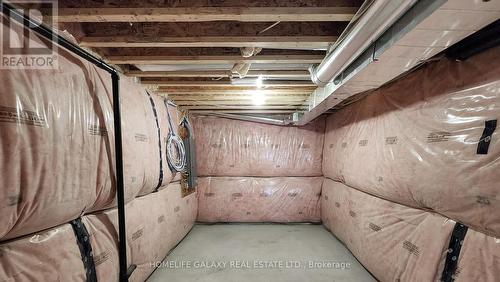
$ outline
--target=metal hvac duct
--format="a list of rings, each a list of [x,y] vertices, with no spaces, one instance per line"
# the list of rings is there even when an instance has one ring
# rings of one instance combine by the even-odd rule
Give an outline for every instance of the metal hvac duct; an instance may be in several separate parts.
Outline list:
[[[324,86],[345,69],[395,22],[399,18],[418,1],[416,0],[373,0],[365,2],[351,22],[332,49],[318,66],[310,68],[311,78],[314,83],[320,86]]]

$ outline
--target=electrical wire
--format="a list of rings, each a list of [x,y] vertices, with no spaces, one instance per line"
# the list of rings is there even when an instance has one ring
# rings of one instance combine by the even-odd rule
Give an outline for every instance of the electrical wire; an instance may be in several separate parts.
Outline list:
[[[186,165],[186,152],[183,141],[180,137],[175,134],[169,112],[169,103],[167,99],[164,99],[164,103],[166,107],[167,111],[167,115],[169,126],[169,132],[167,137],[166,148],[167,160],[170,170],[173,171],[180,172],[184,170]]]

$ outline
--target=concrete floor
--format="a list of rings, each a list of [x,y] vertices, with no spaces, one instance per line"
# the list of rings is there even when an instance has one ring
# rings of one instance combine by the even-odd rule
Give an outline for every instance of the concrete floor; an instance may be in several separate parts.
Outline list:
[[[338,240],[321,225],[309,225],[305,224],[291,225],[267,224],[218,224],[216,225],[196,225],[186,237],[166,258],[151,276],[148,282],[163,281],[228,281],[251,282],[270,281],[274,282],[291,281],[376,281]]]

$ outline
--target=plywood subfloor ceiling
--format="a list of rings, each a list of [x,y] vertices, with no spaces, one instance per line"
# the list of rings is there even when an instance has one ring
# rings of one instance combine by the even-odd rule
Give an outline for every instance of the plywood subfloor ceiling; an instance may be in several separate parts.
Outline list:
[[[109,62],[118,65],[130,76],[136,77],[159,94],[167,96],[180,106],[194,113],[206,113],[219,112],[230,113],[287,114],[307,109],[309,96],[316,88],[310,79],[308,69],[310,65],[321,62],[329,45],[334,43],[363,2],[362,0],[251,0],[247,1],[229,0],[159,0],[136,1],[83,0],[60,0],[57,19],[61,26],[73,33],[81,45],[98,53]],[[243,77],[231,71],[236,65],[240,66],[249,65],[249,70]],[[263,48],[260,52],[248,57],[242,56],[242,49]]]

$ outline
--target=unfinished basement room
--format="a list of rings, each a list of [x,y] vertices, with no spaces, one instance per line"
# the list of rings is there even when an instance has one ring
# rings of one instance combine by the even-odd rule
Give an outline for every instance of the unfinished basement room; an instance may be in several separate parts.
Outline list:
[[[500,130],[497,121],[500,116],[500,0],[36,0],[1,0],[0,61],[0,282],[194,282],[334,282],[500,282]]]

